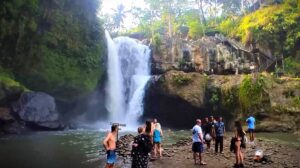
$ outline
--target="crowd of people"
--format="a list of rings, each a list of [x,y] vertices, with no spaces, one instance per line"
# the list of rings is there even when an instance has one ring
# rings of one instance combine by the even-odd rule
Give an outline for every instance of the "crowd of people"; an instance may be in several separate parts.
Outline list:
[[[223,154],[224,141],[225,131],[225,125],[221,116],[216,119],[212,116],[204,118],[203,122],[199,119],[196,120],[196,124],[192,129],[192,148],[194,159],[194,164],[207,165],[202,156],[206,145],[206,151],[207,153],[211,152],[212,143],[214,142],[214,152]],[[153,121],[146,121],[144,126],[138,128],[138,135],[134,137],[134,140],[132,144],[132,149],[131,153],[132,161],[131,168],[147,168],[150,157],[154,159],[158,159],[162,157],[162,140],[163,134],[160,123],[157,122],[157,119],[153,119]],[[236,157],[236,161],[233,167],[244,167],[244,156],[243,152],[246,147],[247,140],[246,133],[243,129],[241,121],[236,121],[235,124],[234,135],[231,140],[230,150],[234,152]],[[116,161],[116,146],[118,130],[118,125],[112,125],[110,134],[109,132],[103,142],[104,147],[107,153],[107,163],[105,168],[113,168]],[[253,142],[254,138],[255,118],[250,115],[245,122],[247,122],[250,141]]]
[[[208,154],[211,150],[211,146],[213,141],[215,144],[215,151],[216,155],[219,151],[223,155],[223,146],[225,131],[225,125],[222,117],[217,118],[217,120],[212,116],[209,117],[211,118],[205,117],[203,125],[201,120],[197,119],[194,127],[192,128],[193,140],[192,150],[194,154],[194,164],[206,165],[207,163],[203,160],[202,153],[204,153],[204,145],[206,144]],[[231,140],[230,150],[234,152],[236,157],[236,161],[234,167],[241,168],[239,167],[244,167],[244,150],[246,147],[247,140],[246,133],[243,129],[241,121],[235,121],[234,135]],[[248,126],[249,137],[251,143],[254,143],[254,138],[255,118],[251,115],[249,115],[249,118],[247,118],[246,122]],[[197,161],[199,157],[199,163]]]
[[[134,168],[147,168],[150,157],[153,159],[158,159],[162,157],[162,150],[161,145],[163,134],[160,123],[157,122],[157,119],[153,119],[153,121],[149,121],[149,120],[146,121],[144,126],[138,128],[138,135],[134,137],[134,140],[132,144],[132,148],[131,152],[132,162],[131,167]],[[112,125],[111,130],[111,131],[106,137],[103,142],[104,147],[107,153],[107,162],[105,168],[113,168],[116,161],[116,149],[118,125]]]

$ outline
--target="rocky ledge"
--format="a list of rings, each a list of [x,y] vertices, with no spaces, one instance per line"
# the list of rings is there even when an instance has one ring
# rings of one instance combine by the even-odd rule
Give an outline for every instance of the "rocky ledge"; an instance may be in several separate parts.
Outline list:
[[[144,114],[145,118],[150,118],[157,117],[165,126],[173,128],[189,128],[196,118],[203,118],[211,115],[216,116],[222,116],[227,124],[226,126],[228,129],[232,128],[233,121],[238,119],[245,121],[249,113],[253,114],[257,120],[257,130],[271,132],[295,132],[299,130],[300,115],[300,78],[294,78],[284,77],[278,78],[271,74],[265,73],[233,75],[208,75],[192,72],[188,73],[173,70],[165,73],[165,74],[153,77],[145,94],[145,110]]]

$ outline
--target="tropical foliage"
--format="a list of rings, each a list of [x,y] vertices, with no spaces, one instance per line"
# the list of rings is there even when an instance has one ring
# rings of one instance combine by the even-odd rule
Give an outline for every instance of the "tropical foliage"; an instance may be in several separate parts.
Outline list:
[[[222,33],[234,38],[240,39],[244,44],[248,45],[252,43],[256,43],[272,50],[272,55],[277,59],[286,59],[285,64],[288,75],[289,74],[295,75],[300,73],[299,68],[299,56],[296,56],[299,51],[299,47],[297,47],[300,43],[300,13],[297,7],[297,2],[293,0],[287,0],[283,2],[285,3],[272,5],[260,9],[252,13],[250,13],[241,18],[235,18],[229,17],[225,20],[220,23],[219,29]]]
[[[103,57],[105,53],[105,46],[100,22],[96,14],[99,7],[99,1],[89,0],[85,1],[79,0],[62,0],[58,1],[54,0],[2,0],[0,3],[0,65],[3,69],[11,72],[15,79],[21,82],[30,89],[46,91],[61,98],[65,98],[86,93],[94,89],[103,73],[102,65]]]

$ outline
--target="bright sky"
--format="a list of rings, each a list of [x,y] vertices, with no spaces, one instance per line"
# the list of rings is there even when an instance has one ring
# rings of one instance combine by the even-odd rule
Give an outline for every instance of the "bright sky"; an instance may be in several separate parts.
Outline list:
[[[133,7],[135,6],[136,7],[145,8],[146,6],[144,0],[99,0],[102,1],[102,7],[101,12],[104,14],[112,14],[113,12],[114,11],[111,9],[116,9],[118,5],[122,3],[125,7],[125,11],[129,10]],[[127,28],[131,28],[135,26],[134,21],[134,17],[129,13],[127,13],[125,18],[124,21],[124,26]]]

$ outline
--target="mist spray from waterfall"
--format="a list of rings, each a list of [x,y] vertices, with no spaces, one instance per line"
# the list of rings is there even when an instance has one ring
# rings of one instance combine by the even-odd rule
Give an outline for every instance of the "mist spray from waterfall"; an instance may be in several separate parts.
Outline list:
[[[143,102],[145,90],[145,86],[150,78],[150,67],[149,63],[150,59],[150,49],[146,46],[138,43],[133,39],[126,37],[119,37],[112,40],[108,32],[106,31],[107,44],[108,48],[108,79],[106,85],[106,107],[109,113],[109,122],[115,122],[126,123],[128,129],[135,129],[138,124],[138,119],[143,113]]]

